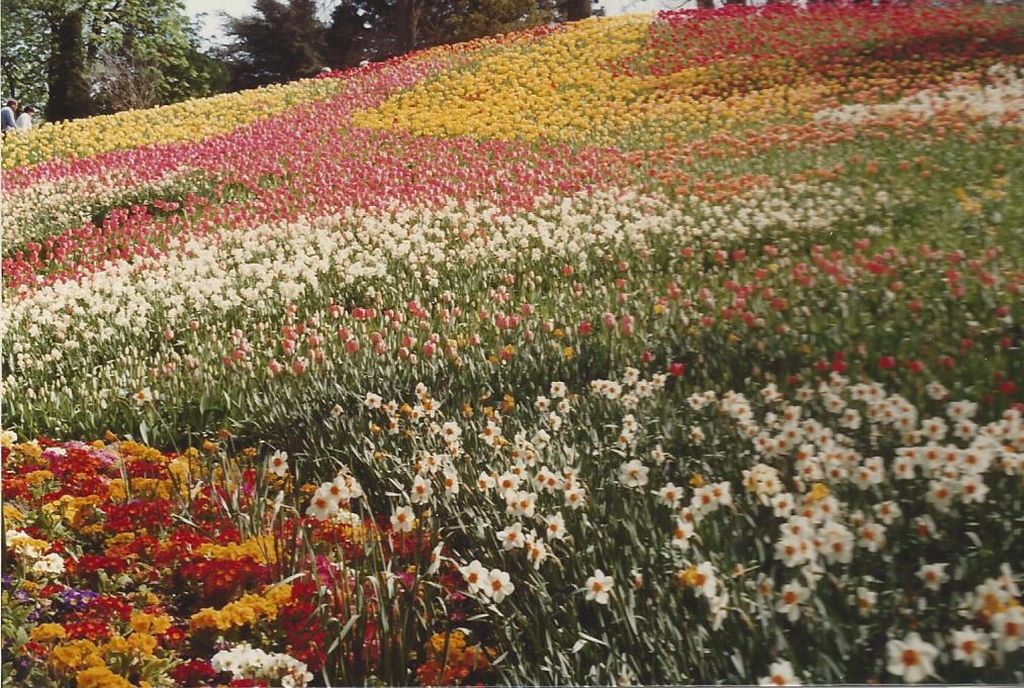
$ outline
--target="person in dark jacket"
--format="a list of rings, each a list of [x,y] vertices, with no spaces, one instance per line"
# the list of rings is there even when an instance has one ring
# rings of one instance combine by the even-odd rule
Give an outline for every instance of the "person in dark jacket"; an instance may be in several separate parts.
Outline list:
[[[15,109],[18,104],[17,99],[9,99],[4,107],[0,109],[0,132],[5,133],[9,131],[14,131],[16,127]]]

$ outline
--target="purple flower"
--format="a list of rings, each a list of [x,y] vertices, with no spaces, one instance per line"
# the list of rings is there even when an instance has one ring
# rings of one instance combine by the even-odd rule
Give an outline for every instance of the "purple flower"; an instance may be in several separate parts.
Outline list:
[[[56,595],[57,601],[65,607],[72,610],[78,610],[84,608],[92,600],[100,596],[100,594],[96,592],[88,590],[80,590],[69,588]]]

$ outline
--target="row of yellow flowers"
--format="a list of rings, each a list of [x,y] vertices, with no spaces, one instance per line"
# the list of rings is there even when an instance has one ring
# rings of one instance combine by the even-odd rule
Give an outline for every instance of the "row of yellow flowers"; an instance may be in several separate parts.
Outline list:
[[[392,96],[380,106],[354,115],[356,125],[382,129],[398,127],[420,135],[556,141],[618,146],[633,139],[646,141],[780,120],[807,119],[818,109],[835,106],[849,93],[877,93],[888,99],[934,84],[946,73],[969,66],[981,70],[993,64],[992,58],[962,60],[923,53],[910,58],[850,61],[850,55],[872,52],[871,37],[838,40],[834,47],[781,45],[763,55],[731,49],[729,35],[716,42],[709,34],[720,28],[714,19],[682,21],[644,16],[629,16],[575,23],[526,48],[482,54],[479,60]],[[910,10],[892,20],[924,25],[929,20],[924,13]],[[689,61],[687,44],[706,41],[706,53]],[[665,57],[666,43],[684,46],[675,62]],[[849,18],[844,8],[825,18],[838,23]],[[751,31],[765,29],[753,13],[746,20]],[[983,26],[985,14],[977,11],[966,20]],[[772,46],[773,36],[756,37],[751,42]],[[669,40],[662,37],[667,31],[685,34]],[[970,31],[974,23],[950,31]]]
[[[145,110],[131,110],[79,120],[47,123],[25,134],[7,137],[4,142],[3,168],[11,168],[33,164],[56,158],[80,158],[102,153],[156,144],[194,142],[225,133],[258,120],[271,118],[299,104],[325,100],[338,93],[342,83],[334,79],[308,79],[295,82],[203,98]]]

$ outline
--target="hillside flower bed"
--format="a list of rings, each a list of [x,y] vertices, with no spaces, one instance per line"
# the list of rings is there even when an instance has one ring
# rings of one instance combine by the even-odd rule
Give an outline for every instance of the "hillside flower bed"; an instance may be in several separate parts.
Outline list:
[[[773,6],[594,20],[440,49],[284,87],[193,102],[212,125],[183,139],[158,128],[164,111],[129,112],[105,121],[87,146],[88,122],[41,128],[5,148],[3,274],[3,676],[28,686],[399,685],[1024,681],[1024,358],[1021,354],[1024,274],[1024,14],[1019,6],[842,6]]]

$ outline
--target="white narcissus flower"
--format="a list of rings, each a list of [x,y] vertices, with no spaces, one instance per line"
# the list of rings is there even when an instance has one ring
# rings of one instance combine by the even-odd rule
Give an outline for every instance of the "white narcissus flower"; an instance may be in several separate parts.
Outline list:
[[[773,516],[780,518],[788,518],[792,513],[795,507],[795,503],[792,494],[786,492],[782,492],[772,497],[770,504],[773,510]]]
[[[266,466],[266,471],[280,477],[286,476],[288,470],[287,453],[283,451],[276,451],[267,459]]]
[[[769,672],[768,676],[759,678],[759,685],[764,686],[798,686],[802,685],[800,681],[796,676],[790,661],[783,660],[783,661],[772,663],[769,668]]]
[[[862,586],[857,588],[856,596],[858,611],[861,616],[867,616],[873,612],[877,603],[878,593]]]
[[[968,475],[961,480],[960,485],[960,492],[963,503],[973,503],[980,504],[985,502],[989,488],[979,475]]]
[[[645,466],[638,459],[633,459],[620,465],[619,470],[619,479],[621,483],[627,487],[634,488],[642,487],[648,483],[648,477],[649,469]]]
[[[776,610],[787,617],[790,622],[794,622],[800,617],[801,613],[800,604],[809,598],[810,590],[795,580],[783,586],[779,594],[779,598],[776,606]]]
[[[411,532],[415,524],[415,515],[411,507],[407,506],[403,506],[395,510],[390,518],[391,525],[396,532]]]
[[[902,677],[906,683],[917,683],[930,676],[934,675],[934,661],[938,654],[938,649],[933,645],[921,639],[920,634],[911,631],[903,640],[894,639],[887,642],[887,671],[894,675]]]
[[[614,586],[614,580],[609,576],[605,575],[601,569],[596,569],[593,575],[587,579],[584,587],[586,600],[590,601],[594,601],[600,604],[608,604],[610,592]]]
[[[945,570],[948,565],[947,563],[939,563],[935,564],[928,564],[921,566],[916,575],[921,579],[926,588],[933,591],[938,591],[942,585],[947,581],[949,577]]]
[[[306,514],[315,518],[320,521],[326,520],[335,514],[338,510],[338,501],[322,488],[318,488],[311,498],[310,503],[306,510]]]
[[[511,581],[508,573],[495,568],[489,572],[486,587],[486,592],[494,602],[499,603],[507,596],[514,592],[515,586]]]
[[[672,537],[672,544],[684,551],[689,548],[689,540],[694,533],[694,527],[691,521],[679,518],[676,522]]]
[[[488,571],[478,560],[473,560],[470,564],[460,567],[459,570],[467,584],[468,590],[471,594],[485,590],[488,584],[488,580],[489,576]]]
[[[694,574],[693,585],[696,591],[709,599],[715,598],[717,591],[717,579],[715,571],[710,562],[703,562],[695,567]]]
[[[445,441],[450,443],[458,440],[462,434],[462,429],[455,421],[446,421],[441,427],[441,432]]]
[[[485,472],[481,472],[477,480],[477,486],[480,491],[486,491],[492,489],[496,486],[496,481],[494,477]]]
[[[536,500],[536,494],[525,491],[514,491],[509,491],[505,494],[506,504],[506,512],[511,515],[516,516],[533,517],[535,512]]]
[[[788,567],[794,568],[808,563],[816,553],[813,544],[810,539],[789,534],[784,534],[774,545],[776,558]]]
[[[991,644],[988,635],[975,630],[972,626],[967,626],[963,629],[952,633],[953,656],[955,660],[962,662],[976,668],[980,668],[985,665]]]
[[[527,558],[534,566],[538,570],[548,554],[548,549],[542,540],[536,539],[531,539],[525,546]]]
[[[879,520],[887,526],[891,525],[897,519],[901,517],[902,511],[896,501],[885,501],[875,505],[874,511]]]
[[[575,510],[580,508],[586,504],[586,495],[583,489],[579,487],[567,487],[564,492],[564,497],[566,505]]]
[[[956,492],[956,484],[948,480],[934,479],[929,482],[929,489],[926,498],[935,508],[941,511],[949,511],[954,496]]]
[[[565,538],[565,526],[564,519],[561,514],[556,513],[552,515],[544,517],[545,527],[545,533],[548,539],[555,539],[559,540]]]
[[[671,508],[677,507],[682,496],[682,489],[670,482],[661,488],[653,493],[657,495],[661,503]]]
[[[525,544],[525,538],[522,531],[522,523],[516,523],[502,530],[497,533],[497,538],[502,545],[503,549],[507,551],[516,548],[522,548]]]
[[[429,501],[433,493],[433,489],[429,481],[425,479],[421,475],[417,475],[414,479],[410,493],[410,501],[414,504],[425,503]]]
[[[1024,608],[1017,605],[1007,610],[996,614],[992,618],[993,637],[999,649],[1004,652],[1016,652],[1024,643]]]
[[[876,552],[885,546],[886,540],[885,534],[887,528],[877,523],[869,522],[863,524],[858,530],[858,546],[866,549],[870,552]]]
[[[430,563],[427,569],[427,575],[435,575],[439,569],[442,562],[442,558],[441,556],[444,546],[444,542],[442,541],[435,546],[431,552],[430,557]]]
[[[446,467],[443,472],[443,483],[446,494],[453,495],[459,494],[460,486],[458,474],[454,468]]]

